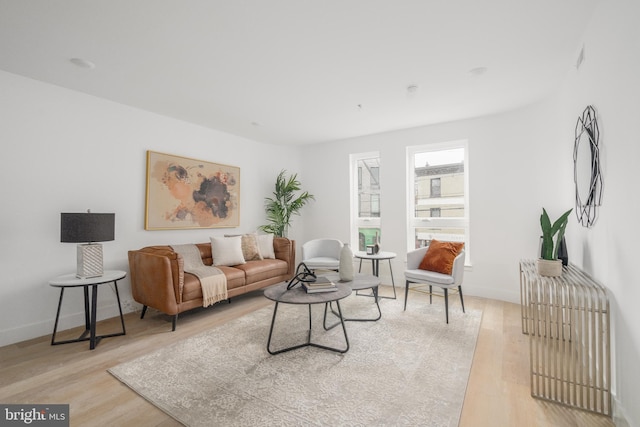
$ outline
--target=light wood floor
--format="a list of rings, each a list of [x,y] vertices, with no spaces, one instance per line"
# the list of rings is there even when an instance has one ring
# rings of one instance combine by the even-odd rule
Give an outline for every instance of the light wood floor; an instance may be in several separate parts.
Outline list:
[[[127,335],[103,339],[94,351],[88,350],[88,342],[50,346],[50,335],[0,348],[0,402],[25,404],[54,403],[70,403],[71,426],[174,426],[178,423],[115,379],[106,370],[111,367],[171,343],[194,335],[255,310],[272,304],[258,291],[208,309],[196,309],[179,317],[177,331],[172,332],[169,317],[150,309],[142,321],[137,312],[125,315]],[[484,313],[459,426],[487,427],[516,426],[614,426],[610,418],[535,399],[530,396],[529,381],[528,338],[521,333],[520,305],[465,296],[465,305],[469,308],[483,309]],[[100,334],[119,331],[119,318],[102,321],[98,329]],[[80,334],[80,329],[58,334],[57,339],[74,338]],[[433,369],[446,361],[434,361]],[[444,303],[441,299],[435,298],[434,304]],[[456,315],[452,313],[450,321],[455,322]],[[388,293],[390,289],[382,289],[381,293]],[[400,297],[395,303],[402,304]]]

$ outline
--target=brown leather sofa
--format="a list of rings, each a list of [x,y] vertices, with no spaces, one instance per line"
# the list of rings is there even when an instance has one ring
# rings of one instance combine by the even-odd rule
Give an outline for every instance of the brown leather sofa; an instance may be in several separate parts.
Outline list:
[[[173,316],[172,330],[175,330],[178,314],[203,305],[202,290],[198,277],[183,271],[184,264],[182,256],[173,251],[170,246],[151,246],[128,252],[132,293],[133,299],[143,305],[142,319],[148,306]],[[219,266],[227,278],[228,299],[236,296],[287,280],[293,276],[295,268],[295,241],[279,237],[273,239],[275,259],[254,260],[233,267]],[[204,265],[213,265],[211,243],[198,243],[198,246]]]

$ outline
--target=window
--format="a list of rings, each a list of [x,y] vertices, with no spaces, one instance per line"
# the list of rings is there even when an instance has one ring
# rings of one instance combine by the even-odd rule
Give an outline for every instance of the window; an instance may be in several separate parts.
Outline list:
[[[379,170],[380,170],[379,166],[375,166],[371,165],[368,169],[370,176],[370,180],[371,188],[375,189],[379,189],[380,188],[379,181]]]
[[[408,249],[410,250],[428,245],[432,239],[465,242],[467,264],[469,264],[469,219],[468,196],[468,153],[466,141],[455,141],[446,143],[407,147],[408,175],[408,212],[410,217],[408,223]]]
[[[369,153],[352,154],[350,157],[351,169],[351,240],[354,251],[366,251],[366,246],[374,244],[376,235],[380,235],[380,163],[379,152]]]
[[[380,194],[371,194],[371,203],[370,207],[371,217],[380,217]]]
[[[430,182],[430,196],[431,198],[440,197],[441,195],[441,178],[437,177],[439,178],[432,178]]]

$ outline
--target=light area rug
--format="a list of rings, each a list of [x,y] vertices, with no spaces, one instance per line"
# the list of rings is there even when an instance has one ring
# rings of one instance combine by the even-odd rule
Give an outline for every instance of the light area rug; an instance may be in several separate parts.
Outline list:
[[[203,333],[109,369],[109,373],[185,426],[457,426],[460,415],[482,315],[480,311],[468,310],[464,315],[459,305],[450,306],[450,324],[445,323],[443,301],[437,298],[431,306],[423,297],[411,295],[406,312],[400,300],[381,300],[382,318],[376,322],[346,322],[350,348],[346,354],[340,354],[313,347],[307,347],[271,356],[266,349],[273,307],[266,307]],[[272,340],[272,350],[307,341],[308,306],[280,304]],[[312,305],[313,323],[312,341],[344,349],[344,336],[339,326],[327,332],[322,327],[323,305]],[[372,298],[353,295],[341,302],[344,317],[374,317],[378,314]]]

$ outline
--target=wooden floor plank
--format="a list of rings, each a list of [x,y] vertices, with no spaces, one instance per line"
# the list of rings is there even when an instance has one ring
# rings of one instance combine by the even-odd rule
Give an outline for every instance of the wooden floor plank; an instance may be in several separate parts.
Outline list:
[[[0,348],[0,402],[24,404],[51,403],[70,403],[71,426],[142,426],[173,427],[180,424],[132,391],[110,375],[106,369],[177,341],[197,334],[271,304],[259,291],[232,299],[231,304],[221,303],[206,309],[197,309],[179,316],[177,331],[171,332],[171,318],[150,308],[144,319],[139,319],[139,312],[125,315],[127,335],[103,339],[94,351],[90,351],[88,342],[51,346],[49,335]],[[460,422],[460,427],[528,426],[585,426],[610,427],[614,425],[610,418],[535,399],[530,397],[528,339],[521,331],[520,305],[499,301],[465,296],[465,308],[484,310]],[[100,322],[99,330],[118,330],[119,317]],[[388,303],[403,304],[405,289],[397,288],[398,299]],[[59,335],[74,338],[82,332],[77,328]],[[391,287],[383,287],[381,294],[392,295]],[[415,294],[411,298],[423,298],[428,305],[428,296]],[[434,298],[433,304],[443,304],[442,298]],[[451,305],[459,304],[459,300],[452,299]],[[450,322],[455,322],[455,315],[450,315]]]

